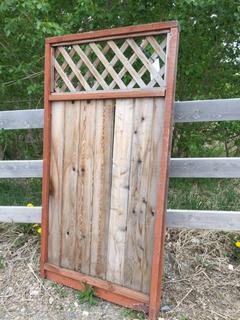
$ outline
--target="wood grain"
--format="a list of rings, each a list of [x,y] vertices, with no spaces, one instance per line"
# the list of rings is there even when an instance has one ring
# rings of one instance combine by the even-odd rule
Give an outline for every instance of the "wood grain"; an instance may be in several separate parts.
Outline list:
[[[78,271],[89,274],[90,270],[91,248],[91,234],[92,222],[93,206],[92,202],[93,196],[94,174],[94,151],[95,129],[95,124],[96,102],[92,100],[89,104],[86,100],[81,102],[80,131],[79,153],[78,172],[77,208],[76,227],[76,231],[75,238],[76,236],[75,253],[75,270]]]
[[[155,218],[156,213],[157,195],[156,191],[158,186],[160,171],[160,161],[162,141],[161,140],[163,128],[164,104],[164,99],[158,98],[154,99],[153,103],[151,131],[150,154],[150,162],[148,170],[148,186],[146,202],[145,235],[145,247],[143,263],[142,272],[142,292],[149,293],[150,287],[151,266],[152,262],[153,247],[153,243],[154,237],[153,237]]]
[[[60,265],[61,247],[61,227],[62,205],[63,193],[62,195],[63,172],[62,173],[63,167],[64,127],[64,106],[62,102],[56,102],[52,104],[52,119],[55,119],[52,121],[51,140],[51,147],[50,170],[49,207],[49,215],[48,213],[49,221],[48,244],[48,261],[53,264]]]
[[[117,283],[123,283],[124,277],[124,261],[125,243],[127,224],[128,198],[129,196],[129,176],[131,161],[131,150],[134,106],[132,99],[122,100],[118,99],[116,102],[115,117],[113,155],[112,182],[111,199],[111,205],[109,226],[108,245],[108,257],[107,261],[108,265],[107,276],[107,280]]]
[[[153,116],[153,99],[136,99],[134,105],[133,135],[132,142],[131,167],[130,172],[128,217],[127,221],[126,244],[124,259],[125,263],[124,268],[124,285],[135,290],[141,291],[142,287],[143,269],[145,254],[145,240],[147,236],[145,233],[147,199],[148,191],[148,178],[149,168],[151,165],[150,161],[151,149],[151,132]]]
[[[104,91],[100,90],[101,91],[81,92],[77,92],[75,93],[71,92],[57,93],[53,93],[49,96],[49,100],[52,101],[61,101],[68,100],[66,101],[79,100],[85,100],[104,99],[125,98],[125,99],[129,98],[142,97],[164,97],[165,95],[165,88],[153,88],[141,89],[135,88],[137,89],[127,90],[108,90]]]
[[[108,232],[110,205],[112,162],[113,129],[114,119],[114,112],[115,102],[112,100],[99,100],[96,102],[95,123],[95,129],[96,131],[94,145],[94,169],[93,202],[92,226],[91,235],[91,259],[90,274],[99,277],[104,280],[106,276],[107,260]]]
[[[63,156],[62,181],[62,191],[63,195],[62,202],[61,237],[61,266],[66,268],[73,269],[75,260],[75,243],[76,225],[77,203],[76,195],[77,193],[77,186],[78,174],[77,169],[78,165],[79,145],[79,140],[80,102],[63,102],[64,106],[64,133]]]

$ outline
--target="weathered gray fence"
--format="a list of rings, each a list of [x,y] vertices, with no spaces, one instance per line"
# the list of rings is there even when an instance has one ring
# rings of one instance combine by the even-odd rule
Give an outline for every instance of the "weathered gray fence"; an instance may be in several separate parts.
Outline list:
[[[171,158],[170,177],[202,178],[240,178],[240,158]],[[175,122],[195,122],[218,121],[240,120],[240,99],[227,99],[225,100],[208,100],[196,101],[176,102],[175,107],[174,118]],[[167,226],[173,228],[209,229],[228,230],[240,230],[240,212],[234,211],[215,211],[168,209],[167,214]],[[0,129],[18,129],[43,128],[43,110],[20,110],[18,111],[4,111],[0,112]],[[19,161],[0,161],[0,178],[19,178],[42,177],[42,160],[29,160]],[[0,222],[18,222],[41,223],[41,207],[32,207],[0,206]]]

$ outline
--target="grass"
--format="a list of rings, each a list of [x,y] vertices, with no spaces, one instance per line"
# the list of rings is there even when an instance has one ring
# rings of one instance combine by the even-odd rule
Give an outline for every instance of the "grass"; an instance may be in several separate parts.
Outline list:
[[[3,206],[24,206],[32,202],[35,207],[41,205],[41,199],[42,179],[34,178],[30,178],[28,179],[0,179],[0,205]]]
[[[239,179],[183,179],[170,179],[168,202],[168,207],[172,209],[185,209],[208,210],[229,210],[236,211],[240,210],[240,183]]]

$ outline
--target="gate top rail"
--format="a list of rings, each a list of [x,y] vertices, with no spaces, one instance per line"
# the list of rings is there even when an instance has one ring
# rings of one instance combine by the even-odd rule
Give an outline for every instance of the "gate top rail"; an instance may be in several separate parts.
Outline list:
[[[124,37],[130,33],[140,34],[143,32],[153,32],[161,30],[161,29],[166,30],[170,30],[170,28],[176,27],[180,28],[177,21],[166,21],[164,22],[159,22],[134,26],[130,26],[119,28],[115,28],[104,30],[93,31],[82,33],[72,35],[72,34],[62,36],[52,37],[46,39],[46,43],[56,46],[60,44],[68,44],[73,41],[83,41],[87,40],[88,41],[94,38],[94,39],[98,38],[99,39],[109,37]]]

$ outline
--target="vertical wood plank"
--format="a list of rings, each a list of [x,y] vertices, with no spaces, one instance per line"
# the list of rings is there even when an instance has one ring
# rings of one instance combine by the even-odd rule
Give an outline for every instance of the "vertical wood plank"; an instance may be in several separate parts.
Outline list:
[[[52,118],[53,120],[51,126],[51,147],[50,170],[50,176],[49,199],[49,221],[48,244],[48,261],[56,265],[60,265],[61,239],[61,223],[62,201],[62,196],[63,168],[63,157],[64,135],[64,102],[52,102]]]
[[[123,282],[124,272],[124,260],[125,242],[127,223],[128,200],[129,194],[129,178],[131,153],[132,133],[134,106],[133,99],[116,99],[114,135],[113,154],[112,183],[110,216],[109,227],[107,269],[107,280],[120,284]]]
[[[151,128],[150,159],[149,169],[148,176],[148,185],[146,211],[145,236],[145,245],[142,274],[142,292],[149,293],[150,287],[151,271],[153,250],[154,230],[155,217],[156,213],[157,197],[157,193],[156,191],[158,187],[160,172],[160,158],[161,152],[163,124],[164,110],[164,98],[157,98],[153,100],[153,112]]]
[[[91,263],[90,274],[105,279],[106,273],[107,254],[108,236],[108,228],[110,208],[111,175],[112,169],[112,156],[113,134],[114,102],[113,100],[98,100],[96,103],[96,129],[94,151],[94,180],[93,203],[92,230],[91,247]]]
[[[62,210],[61,243],[61,266],[65,268],[74,269],[75,255],[75,233],[76,219],[77,201],[76,196],[77,192],[78,168],[79,139],[80,104],[80,102],[66,102],[64,109],[64,120],[65,124],[64,129],[64,136],[63,155],[64,159],[63,164],[63,178],[62,183],[63,191]]]
[[[142,287],[143,268],[145,253],[146,239],[145,230],[148,188],[148,175],[150,162],[151,142],[151,131],[153,111],[152,105],[153,103],[151,97],[150,99],[144,98],[146,99],[135,99],[135,111],[133,131],[131,166],[130,179],[129,202],[127,228],[124,273],[124,285],[133,289],[141,291]]]
[[[79,147],[78,176],[77,206],[76,231],[75,258],[75,270],[84,273],[89,274],[90,270],[91,240],[92,219],[93,207],[92,207],[94,176],[94,150],[96,109],[96,101],[82,101],[81,105]]]

